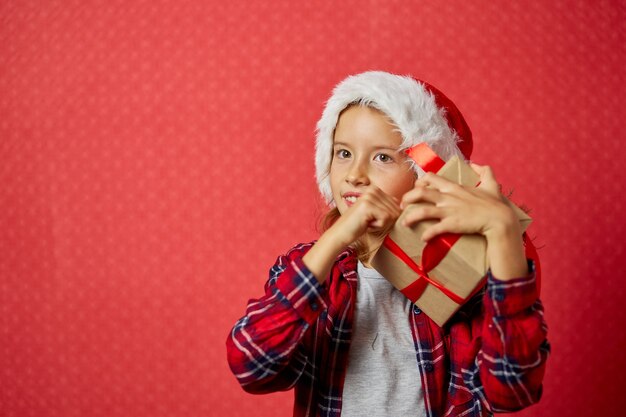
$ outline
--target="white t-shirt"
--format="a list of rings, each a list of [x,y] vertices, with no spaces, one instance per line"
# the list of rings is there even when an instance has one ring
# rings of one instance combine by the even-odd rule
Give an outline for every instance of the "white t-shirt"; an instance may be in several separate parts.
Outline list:
[[[424,397],[414,344],[408,318],[412,303],[375,270],[365,267],[360,261],[358,265],[357,296],[353,328],[342,400],[342,417],[371,416],[426,416]]]

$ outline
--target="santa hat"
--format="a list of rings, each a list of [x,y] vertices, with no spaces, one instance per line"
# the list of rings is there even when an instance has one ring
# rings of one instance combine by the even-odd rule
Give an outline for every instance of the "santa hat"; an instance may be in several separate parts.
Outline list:
[[[317,124],[316,151],[316,176],[320,190],[327,203],[332,203],[332,195],[329,178],[334,132],[340,113],[351,104],[358,104],[374,108],[382,112],[391,119],[403,137],[401,149],[406,149],[423,142],[427,143],[442,159],[447,160],[456,155],[469,159],[472,149],[472,134],[460,111],[445,95],[431,85],[408,76],[401,76],[379,71],[370,71],[346,78],[336,86]],[[414,168],[418,176],[424,173],[415,163]]]

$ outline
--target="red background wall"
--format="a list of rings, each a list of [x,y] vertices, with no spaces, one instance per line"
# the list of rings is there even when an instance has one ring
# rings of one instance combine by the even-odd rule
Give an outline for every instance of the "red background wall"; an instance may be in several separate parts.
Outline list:
[[[123,0],[10,1],[0,0],[0,416],[289,416],[291,393],[252,397],[241,390],[226,367],[224,342],[230,327],[243,312],[247,298],[259,295],[274,258],[294,243],[312,239],[321,210],[313,177],[314,126],[333,85],[349,74],[373,68],[416,75],[437,85],[460,106],[475,134],[475,162],[492,165],[502,184],[515,190],[514,200],[531,207],[535,221],[531,231],[542,251],[544,299],[553,347],[542,402],[519,416],[621,415],[626,404],[622,390],[626,382],[624,283],[624,121],[626,46],[626,4],[622,1],[344,1],[340,2]]]

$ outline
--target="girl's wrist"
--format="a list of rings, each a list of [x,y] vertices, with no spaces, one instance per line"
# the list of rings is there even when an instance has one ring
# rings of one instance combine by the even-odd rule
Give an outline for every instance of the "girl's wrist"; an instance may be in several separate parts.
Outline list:
[[[485,231],[484,235],[487,241],[487,255],[493,276],[501,280],[506,280],[526,276],[528,271],[522,236],[522,230],[518,219],[513,211],[507,206],[494,216],[492,225]]]
[[[504,204],[499,210],[495,211],[490,225],[488,226],[483,234],[488,242],[496,243],[504,240],[521,238],[522,232],[518,219],[514,212],[508,205]]]
[[[328,241],[328,243],[334,247],[338,254],[354,242],[354,240],[349,233],[346,233],[346,228],[342,221],[345,218],[340,218],[325,232],[324,232],[320,238]]]
[[[339,255],[342,251],[348,247],[352,242],[345,242],[346,239],[342,237],[335,227],[336,223],[332,226],[321,235],[317,242],[317,243],[325,246],[329,252]]]
[[[522,277],[528,275],[528,268],[524,248],[521,230],[518,222],[516,227],[509,227],[493,233],[487,240],[487,255],[493,276],[501,280],[507,280]]]
[[[310,270],[320,283],[324,282],[337,256],[344,250],[347,245],[344,246],[334,235],[331,228],[324,232],[307,253],[303,256],[303,261],[306,267]]]

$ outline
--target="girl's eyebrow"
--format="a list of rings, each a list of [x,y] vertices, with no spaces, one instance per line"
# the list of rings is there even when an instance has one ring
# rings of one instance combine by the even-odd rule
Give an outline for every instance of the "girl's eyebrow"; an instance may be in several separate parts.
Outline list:
[[[400,149],[395,147],[379,146],[375,146],[371,149],[378,150],[388,150],[394,152],[400,152]],[[333,143],[333,147],[337,146],[350,147],[350,145],[346,143],[339,141]]]

